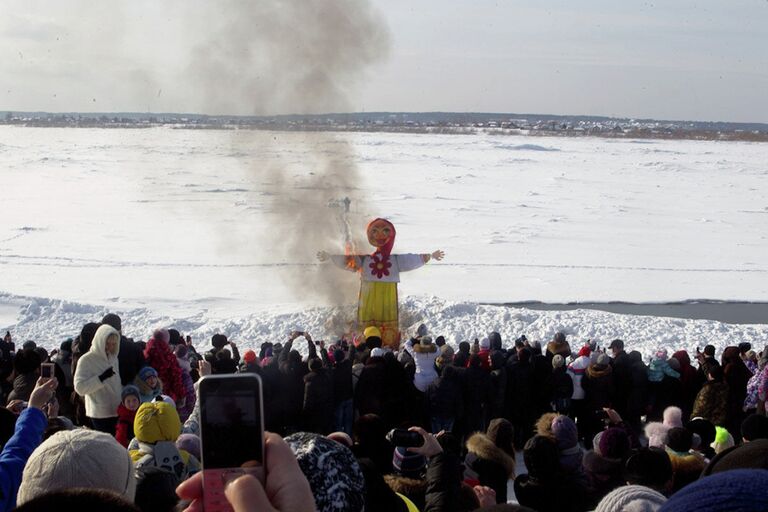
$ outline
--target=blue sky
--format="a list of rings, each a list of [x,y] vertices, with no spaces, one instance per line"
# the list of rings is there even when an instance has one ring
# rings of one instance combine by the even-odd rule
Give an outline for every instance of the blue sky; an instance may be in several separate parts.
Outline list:
[[[388,28],[388,52],[345,75],[344,104],[323,103],[321,109],[423,111],[479,111],[599,115],[653,118],[768,122],[768,0],[639,2],[631,0],[597,1],[372,0],[372,21]],[[214,31],[222,2],[147,1],[94,3],[85,1],[13,0],[5,2],[0,20],[0,110],[109,111],[193,111],[251,113],[258,110],[251,99],[210,103],[211,91],[189,79],[190,48],[226,37]],[[291,111],[291,101],[273,104],[272,111]],[[293,0],[298,8],[311,0]],[[251,8],[247,2],[238,2],[238,8]],[[252,62],[243,73],[254,72]],[[236,74],[223,82],[238,80]],[[343,3],[351,0],[323,0]]]

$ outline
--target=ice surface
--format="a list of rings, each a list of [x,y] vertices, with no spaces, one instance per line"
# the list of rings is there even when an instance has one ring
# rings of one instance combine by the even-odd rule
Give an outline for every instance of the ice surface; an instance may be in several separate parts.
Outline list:
[[[768,148],[765,144],[709,141],[639,141],[592,138],[362,133],[345,135],[352,145],[362,178],[359,192],[368,199],[351,207],[358,217],[388,216],[399,229],[395,252],[446,251],[446,259],[403,276],[400,291],[410,308],[428,307],[435,326],[451,337],[478,336],[489,329],[544,338],[560,327],[579,337],[636,337],[644,343],[705,343],[740,336],[765,342],[763,327],[725,326],[717,323],[629,317],[596,312],[556,313],[511,311],[472,303],[536,300],[548,302],[605,301],[659,302],[690,299],[767,300],[768,291]],[[280,178],[303,190],[303,178],[314,171],[306,134],[204,130],[23,128],[0,126],[0,181],[3,191],[0,236],[0,324],[18,323],[17,335],[54,343],[106,309],[124,311],[133,336],[144,338],[160,323],[189,322],[184,330],[203,337],[220,328],[253,342],[276,338],[300,324],[321,330],[330,310],[318,309],[299,317],[292,313],[326,305],[284,284],[286,272],[300,276],[330,269],[309,261],[276,260],[264,232],[281,229],[275,211],[293,207],[291,197],[279,196],[272,164],[279,162],[284,170]],[[357,281],[339,271],[339,286],[355,296]],[[331,142],[311,150],[332,155],[336,146]],[[323,203],[334,199],[320,186],[315,191]],[[340,239],[316,249],[341,250]]]

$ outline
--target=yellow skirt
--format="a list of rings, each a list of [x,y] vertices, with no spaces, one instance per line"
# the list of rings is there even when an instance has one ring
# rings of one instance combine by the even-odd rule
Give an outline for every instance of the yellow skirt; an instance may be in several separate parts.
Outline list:
[[[400,338],[398,319],[398,305],[397,282],[380,282],[362,281],[359,298],[358,315],[358,329],[361,333],[368,326],[375,326],[382,332],[382,344],[396,349],[399,344]]]

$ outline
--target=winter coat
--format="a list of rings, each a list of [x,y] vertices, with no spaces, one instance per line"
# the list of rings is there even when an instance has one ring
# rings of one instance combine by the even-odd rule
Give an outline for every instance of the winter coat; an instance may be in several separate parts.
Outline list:
[[[461,480],[461,474],[460,461],[458,456],[448,452],[442,452],[429,459],[426,477],[427,486],[425,496],[425,505],[421,512],[441,512],[455,510],[455,506],[459,499],[459,492]]]
[[[41,443],[43,433],[48,424],[45,414],[37,408],[29,407],[22,411],[17,419],[12,437],[7,441],[0,454],[0,512],[11,511],[16,505],[16,498],[21,483],[23,471],[27,461],[32,453]]]
[[[120,444],[127,448],[130,442],[134,437],[134,431],[133,426],[137,410],[132,411],[128,409],[121,403],[118,407],[117,413],[118,415],[118,421],[116,427],[116,432],[115,437]]]
[[[621,350],[616,356],[611,359],[611,365],[614,378],[615,389],[614,400],[614,405],[620,413],[625,413],[626,409],[628,395],[632,385],[631,370],[632,362],[625,351]]]
[[[410,339],[405,345],[405,349],[414,359],[416,370],[414,378],[414,384],[419,391],[425,392],[430,383],[437,378],[437,373],[435,367],[435,361],[439,354],[438,348],[434,343],[414,345]]]
[[[332,382],[331,376],[326,369],[322,368],[316,371],[312,371],[304,376],[305,390],[303,404],[303,419],[306,431],[315,432],[324,435],[328,434],[333,430],[334,418],[334,404]]]
[[[510,478],[514,478],[515,462],[514,458],[497,446],[493,442],[485,433],[475,433],[466,441],[467,454],[465,458],[465,464],[464,480],[471,486],[479,485],[488,486],[496,492],[496,503],[507,503],[507,483]]]
[[[89,351],[79,359],[74,380],[75,391],[85,399],[86,415],[91,418],[113,418],[117,416],[117,409],[121,402],[122,385],[120,380],[119,365],[117,354],[107,356],[106,351],[107,338],[111,335],[119,336],[118,331],[108,325],[101,325],[95,334]],[[111,367],[115,374],[102,381],[98,377]]]
[[[489,413],[487,417],[488,420],[495,418],[504,417],[506,413],[505,402],[506,398],[507,380],[507,372],[503,364],[500,367],[493,369],[490,374]]]
[[[664,378],[665,375],[675,378],[680,378],[680,374],[678,372],[671,368],[667,360],[659,357],[654,356],[651,361],[648,368],[648,380],[651,382],[661,382]]]
[[[565,399],[570,400],[573,395],[574,386],[572,377],[567,371],[564,365],[558,368],[553,370],[551,382],[551,387],[552,393],[551,398],[552,402]]]
[[[353,344],[351,344],[343,360],[334,362],[331,372],[331,376],[333,384],[333,389],[334,403],[338,405],[342,402],[353,399],[352,367],[356,350]]]
[[[578,358],[568,365],[568,372],[572,379],[573,385],[573,393],[571,397],[574,400],[583,400],[585,397],[585,393],[582,384],[582,380],[585,373],[591,362],[589,356],[579,356]]]
[[[481,366],[485,371],[490,371],[490,349],[483,349],[478,351],[477,355],[481,358]],[[470,362],[468,358],[464,366],[469,369]]]
[[[594,450],[590,450],[585,453],[583,461],[584,470],[588,478],[590,488],[594,491],[595,495],[601,497],[620,486],[625,485],[626,481],[623,477],[624,460],[616,458],[604,457]]]
[[[514,423],[524,422],[532,424],[536,414],[533,410],[534,397],[533,393],[534,389],[534,370],[533,365],[529,362],[514,361],[507,368],[507,395],[508,409],[510,417]]]
[[[442,375],[432,382],[428,387],[426,393],[429,413],[431,417],[449,419],[461,418],[464,410],[464,400],[461,377],[458,370],[452,366],[448,366],[443,369]]]
[[[121,335],[119,352],[118,356],[120,371],[120,376],[121,384],[124,386],[132,383],[141,368],[147,365],[140,345],[131,339]]]
[[[70,390],[73,386],[72,365],[72,356],[71,352],[61,350],[51,361],[54,363],[60,368],[64,377],[64,381],[60,382],[60,387],[69,388]]]
[[[701,382],[697,370],[691,364],[690,355],[684,350],[675,352],[672,356],[680,363],[680,380],[681,384],[680,393],[681,408],[683,412],[684,418],[688,417],[692,409],[694,400],[701,386]]]
[[[703,385],[696,398],[691,416],[694,417],[702,417],[717,426],[721,426],[725,424],[727,415],[728,396],[729,392],[727,384],[722,382],[708,381]]]
[[[582,380],[581,385],[584,390],[587,410],[592,411],[596,411],[601,410],[605,407],[612,407],[615,392],[613,371],[610,365],[601,368],[598,364],[593,364],[588,367]]]
[[[181,424],[174,406],[164,402],[143,403],[136,412],[134,423],[135,437],[139,447],[128,451],[138,471],[147,466],[155,466],[171,471],[181,482],[200,469],[198,461],[185,450],[179,450],[174,443],[181,433]]]
[[[747,393],[747,386],[752,375],[740,357],[739,352],[737,347],[727,347],[723,353],[724,375],[724,381],[728,386],[729,391],[728,404],[728,423],[726,426],[729,430],[738,432],[743,414],[743,406]]]
[[[637,360],[633,361],[630,370],[631,385],[627,400],[627,409],[628,421],[639,424],[640,416],[645,413],[647,398],[648,379],[647,378],[647,368],[640,357]]]
[[[539,512],[584,512],[593,508],[586,489],[557,479],[556,477],[546,480],[531,477],[529,474],[523,474],[514,479],[514,492],[519,504]]]
[[[464,370],[464,391],[465,417],[467,424],[467,432],[486,430],[483,424],[484,414],[487,407],[490,395],[490,373],[480,365],[479,367],[469,367]]]
[[[179,402],[177,402],[177,411],[182,422],[185,422],[194,408],[196,400],[194,385],[190,372],[191,370],[191,366],[188,360],[177,358],[177,361],[182,371],[182,381],[184,388],[184,398]]]
[[[147,364],[156,370],[159,378],[163,384],[163,392],[169,396],[177,403],[181,403],[186,395],[186,391],[183,383],[182,372],[177,359],[167,343],[161,339],[157,339],[151,338],[147,344],[144,354]]]
[[[383,415],[386,390],[384,389],[386,380],[384,360],[379,357],[373,357],[368,359],[360,375],[355,391],[355,405],[361,415],[372,413],[372,414]]]

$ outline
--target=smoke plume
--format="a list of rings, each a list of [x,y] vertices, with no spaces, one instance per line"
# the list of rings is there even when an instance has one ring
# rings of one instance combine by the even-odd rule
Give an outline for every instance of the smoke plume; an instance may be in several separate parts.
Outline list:
[[[195,46],[189,67],[190,85],[202,89],[206,99],[205,111],[250,114],[327,113],[353,110],[348,95],[365,80],[368,67],[386,55],[389,39],[385,24],[367,0],[218,0],[208,4],[212,26],[203,41]],[[306,132],[299,134],[271,134],[237,131],[232,137],[252,137],[259,153],[277,153],[278,158],[251,164],[249,170],[256,189],[267,178],[274,194],[269,213],[270,225],[256,232],[264,233],[257,244],[263,251],[270,251],[270,261],[314,263],[317,250],[343,251],[343,239],[339,221],[340,208],[331,204],[347,196],[352,202],[352,233],[361,235],[364,219],[355,216],[356,206],[366,203],[360,192],[360,178],[353,149],[342,133]],[[347,304],[357,291],[354,276],[344,277],[343,271],[322,267],[289,266],[284,268],[287,286],[296,291],[296,299],[312,298],[333,305]],[[300,163],[281,157],[281,138],[301,139]]]

